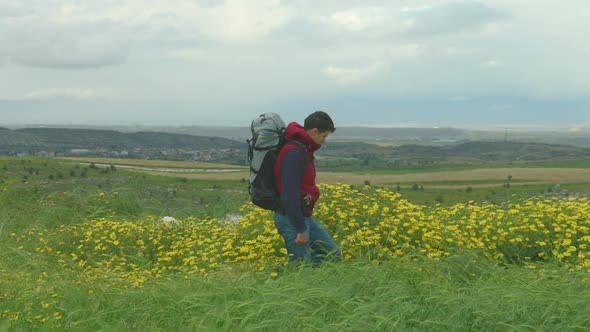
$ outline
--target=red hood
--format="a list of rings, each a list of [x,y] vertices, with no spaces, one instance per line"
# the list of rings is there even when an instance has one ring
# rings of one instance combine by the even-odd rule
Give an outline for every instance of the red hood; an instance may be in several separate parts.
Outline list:
[[[304,127],[299,124],[295,122],[291,122],[287,127],[286,132],[286,140],[296,140],[306,145],[308,150],[312,152],[320,148],[322,146],[316,143],[315,143],[304,128]]]

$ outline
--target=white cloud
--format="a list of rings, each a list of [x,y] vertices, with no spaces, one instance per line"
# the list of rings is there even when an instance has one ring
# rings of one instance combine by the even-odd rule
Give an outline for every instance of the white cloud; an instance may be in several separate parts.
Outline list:
[[[407,28],[399,10],[388,5],[389,6],[376,6],[354,7],[343,9],[332,10],[326,13],[320,14],[313,12],[306,16],[301,16],[302,24],[310,26],[302,31],[310,30],[306,37],[316,38],[320,36],[328,37],[328,42],[341,41],[348,42],[352,41],[385,40],[391,41],[402,37],[405,29]]]
[[[224,6],[220,9],[215,8],[211,10],[213,15],[206,15],[203,19],[212,19],[206,27],[206,32],[215,36],[219,30],[222,32],[221,36],[227,41],[235,41],[242,42],[259,39],[266,36],[272,31],[285,25],[289,22],[290,16],[288,10],[281,7],[279,1],[270,0],[266,1],[255,1],[229,0],[224,2]]]
[[[340,67],[331,65],[327,67],[323,72],[339,84],[345,85],[361,83],[369,80],[381,74],[385,70],[385,66],[381,63],[374,63],[368,66],[352,67]]]
[[[333,29],[336,30],[340,30],[358,32],[373,27],[381,25],[387,20],[388,16],[382,7],[367,7],[365,8],[357,8],[334,12],[327,17],[319,19],[322,21]]]

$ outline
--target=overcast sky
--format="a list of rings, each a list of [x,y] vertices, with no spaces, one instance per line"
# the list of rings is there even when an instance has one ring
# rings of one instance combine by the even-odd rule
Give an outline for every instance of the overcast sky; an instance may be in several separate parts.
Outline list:
[[[141,0],[0,0],[0,125],[28,124],[143,125],[249,125],[251,119],[262,112],[275,111],[289,121],[301,121],[312,111],[323,110],[332,115],[336,125],[413,126],[590,126],[590,0],[535,0],[446,1],[442,0],[383,1],[307,0],[169,0],[163,1]]]

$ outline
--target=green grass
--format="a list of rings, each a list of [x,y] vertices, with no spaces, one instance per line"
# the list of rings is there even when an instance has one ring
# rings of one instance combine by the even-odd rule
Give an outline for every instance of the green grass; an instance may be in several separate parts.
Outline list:
[[[226,267],[206,278],[178,273],[151,279],[140,289],[125,289],[109,283],[108,278],[89,281],[83,269],[63,269],[56,255],[32,255],[33,249],[20,250],[11,233],[22,233],[32,228],[42,229],[76,224],[102,217],[131,220],[143,218],[147,215],[198,216],[220,216],[237,211],[247,198],[244,184],[239,181],[215,182],[151,176],[119,170],[106,172],[89,168],[82,177],[83,167],[61,165],[50,159],[0,158],[0,315],[7,310],[22,313],[17,320],[0,319],[0,331],[43,330],[95,331],[99,330],[156,331],[196,330],[259,331],[295,330],[316,331],[587,331],[590,324],[590,274],[567,271],[551,263],[539,264],[533,269],[487,261],[475,251],[437,261],[418,256],[395,259],[377,264],[366,259],[308,268],[278,270],[278,276]],[[531,185],[506,188],[461,190],[402,190],[403,196],[411,201],[433,205],[441,194],[444,205],[462,201],[509,200],[512,195],[534,195],[547,190],[549,186]],[[566,184],[552,190],[587,190],[588,184]],[[99,192],[120,193],[104,201],[96,201]],[[48,316],[46,324],[39,322]]]
[[[253,272],[232,273],[222,271],[205,279],[194,276],[173,275],[165,279],[153,279],[140,289],[120,289],[103,282],[79,283],[85,276],[61,273],[54,262],[35,262],[2,246],[1,285],[12,279],[10,292],[19,293],[18,301],[3,302],[3,310],[26,311],[28,305],[31,317],[60,315],[59,321],[53,318],[47,322],[28,324],[23,319],[16,322],[0,321],[0,330],[35,329],[47,330],[66,329],[83,331],[94,330],[124,330],[128,331],[179,330],[273,331],[282,330],[325,331],[469,331],[516,330],[584,331],[590,323],[590,280],[588,274],[570,273],[548,265],[532,270],[514,266],[504,266],[485,261],[473,253],[438,261],[398,259],[379,265],[364,261],[324,265],[320,267],[284,270],[276,278]],[[19,267],[31,275],[19,278],[8,276],[6,272]],[[41,278],[43,287],[38,287]]]

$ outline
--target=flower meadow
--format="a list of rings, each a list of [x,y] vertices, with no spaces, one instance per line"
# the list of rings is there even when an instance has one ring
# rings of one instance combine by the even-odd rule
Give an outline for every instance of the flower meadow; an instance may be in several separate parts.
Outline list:
[[[368,260],[375,266],[386,264],[390,259],[437,260],[474,251],[484,259],[502,264],[512,264],[535,270],[539,264],[550,262],[568,271],[586,273],[590,271],[590,203],[586,198],[544,199],[537,197],[514,199],[501,205],[470,202],[448,206],[427,206],[412,204],[396,192],[367,186],[359,188],[339,184],[321,185],[322,195],[314,213],[341,246],[344,261]],[[107,216],[47,229],[32,228],[21,234],[13,232],[9,235],[17,244],[17,250],[35,260],[57,262],[60,273],[71,272],[79,283],[107,285],[121,289],[141,289],[151,281],[173,277],[200,278],[253,271],[275,279],[278,269],[286,264],[287,256],[283,241],[274,228],[272,213],[247,204],[240,209],[240,222],[231,222],[218,218],[187,218],[175,221],[162,221],[161,216],[143,217],[139,220],[129,220],[113,211],[103,211]],[[61,320],[65,313],[58,308],[60,294],[57,286],[47,286],[47,297],[22,309],[6,309],[0,313],[2,319],[16,320],[25,319],[30,322],[42,323]],[[40,280],[50,278],[47,272],[24,272],[6,277],[0,283],[6,286],[25,278]],[[97,206],[111,206],[118,194],[101,192],[88,200]],[[65,192],[38,203],[42,205],[57,205],[71,193]],[[0,290],[0,300],[15,300],[19,295],[8,287]],[[45,310],[47,314],[36,314],[40,310]]]
[[[434,259],[459,254],[467,250],[478,250],[487,258],[534,268],[536,262],[553,261],[572,271],[590,271],[590,202],[585,198],[552,199],[528,198],[501,205],[468,203],[445,207],[439,205],[432,207],[413,204],[402,198],[401,194],[389,190],[366,187],[358,189],[345,185],[321,185],[323,194],[315,213],[340,245],[345,259],[366,258],[377,264],[392,257],[428,257]],[[196,273],[205,276],[222,268],[232,266],[258,271],[271,270],[283,264],[287,258],[282,239],[274,228],[272,213],[247,204],[241,208],[242,218],[237,222],[224,222],[217,218],[189,218],[171,222],[160,221],[160,217],[148,217],[141,221],[119,220],[114,216],[73,225],[63,225],[56,229],[32,230],[22,235],[12,234],[18,242],[32,244],[36,253],[58,256],[64,268],[83,268],[93,279],[107,274],[129,282],[128,286],[139,287],[149,277],[162,277],[169,273]],[[104,193],[99,193],[98,200],[113,199]]]

